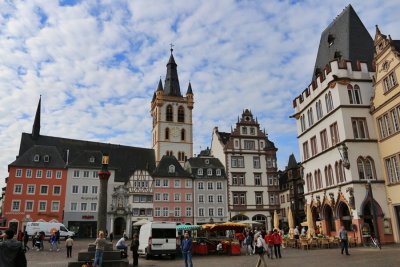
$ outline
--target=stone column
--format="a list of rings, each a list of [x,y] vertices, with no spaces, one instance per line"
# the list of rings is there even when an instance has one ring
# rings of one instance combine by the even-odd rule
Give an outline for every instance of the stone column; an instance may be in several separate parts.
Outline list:
[[[101,230],[105,232],[106,231],[107,221],[107,196],[108,180],[110,176],[110,172],[108,170],[109,157],[108,154],[103,154],[102,161],[102,169],[99,173],[100,185],[100,192],[98,210],[97,232]]]

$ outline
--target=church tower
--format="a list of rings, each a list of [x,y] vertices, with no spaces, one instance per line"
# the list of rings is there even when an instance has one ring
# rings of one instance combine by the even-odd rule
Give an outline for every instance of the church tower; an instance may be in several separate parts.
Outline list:
[[[177,65],[174,59],[172,46],[171,48],[171,54],[168,62],[166,66],[167,70],[165,81],[163,86],[161,79],[155,92],[151,104],[152,128],[152,145],[156,155],[156,164],[158,164],[163,155],[174,155],[183,166],[185,159],[189,158],[193,156],[193,135],[192,112],[194,104],[193,97],[193,92],[189,81],[186,96],[182,96],[180,88],[177,70]]]

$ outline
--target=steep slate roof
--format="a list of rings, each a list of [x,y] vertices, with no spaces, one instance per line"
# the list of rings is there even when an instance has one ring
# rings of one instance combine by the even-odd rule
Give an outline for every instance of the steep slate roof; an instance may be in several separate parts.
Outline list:
[[[164,155],[157,166],[152,175],[155,177],[169,177],[173,178],[175,177],[188,178],[192,177],[192,175],[184,170],[183,168],[175,157],[176,156],[170,156]],[[172,164],[175,168],[175,172],[169,172],[169,166],[171,166]]]
[[[326,65],[331,61],[335,59],[335,53],[340,53],[341,59],[350,60],[355,67],[357,60],[367,62],[369,68],[371,68],[374,54],[374,43],[372,38],[351,5],[348,5],[338,17],[322,32],[319,47],[312,78],[313,80],[317,77],[316,73],[317,69],[322,72]]]
[[[185,164],[185,169],[189,172],[191,172],[194,177],[195,178],[199,178],[203,179],[208,178],[226,178],[225,170],[223,165],[219,159],[214,157],[203,157],[199,156],[201,157],[195,157],[189,158],[187,162]],[[210,168],[214,170],[212,176],[208,176],[206,172],[201,176],[197,175],[197,169],[198,169],[201,168],[205,170]],[[220,168],[221,172],[221,176],[216,176],[215,170]],[[207,165],[206,160],[208,160],[208,164]]]
[[[172,53],[173,49],[171,49],[171,54],[168,62],[166,66],[167,66],[167,72],[164,85],[164,94],[170,96],[177,96],[181,97],[180,87],[179,82],[177,70],[177,64],[176,64]]]
[[[22,133],[19,154],[19,158],[24,157],[24,154],[36,145],[43,147],[55,147],[60,155],[64,162],[64,167],[67,162],[71,164],[67,166],[76,167],[101,168],[101,158],[100,154],[109,153],[109,169],[115,170],[115,182],[127,182],[131,174],[137,169],[146,169],[151,173],[155,167],[155,154],[153,149],[149,149],[112,144],[103,143],[80,140],[40,135],[37,139],[33,139],[31,134],[26,133]],[[95,156],[95,164],[89,162],[89,156]],[[11,164],[14,165],[17,163],[18,159]]]
[[[289,169],[298,168],[298,164],[295,158],[294,154],[291,154],[289,157],[289,159],[287,167]]]
[[[217,133],[219,136],[224,145],[226,145],[230,138],[231,134],[229,133],[224,132],[220,132],[218,131]]]
[[[265,149],[267,149],[276,148],[274,144],[275,143],[271,141],[266,137],[265,141],[266,141]]]
[[[33,145],[24,153],[13,162],[9,165],[12,166],[30,167],[43,168],[65,168],[65,162],[56,147],[54,146]],[[39,154],[39,161],[37,162],[34,161],[34,156]],[[46,155],[50,157],[48,162],[44,162],[44,156]]]

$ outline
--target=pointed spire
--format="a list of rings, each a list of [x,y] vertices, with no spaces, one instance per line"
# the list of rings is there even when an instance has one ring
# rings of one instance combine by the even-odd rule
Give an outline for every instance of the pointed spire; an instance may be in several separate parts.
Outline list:
[[[163,91],[163,87],[161,77],[160,78],[159,83],[157,89],[157,91]]]
[[[374,25],[376,26],[376,35],[379,35],[377,34],[381,35],[380,29],[379,29],[378,25]]]
[[[39,137],[40,133],[40,124],[41,112],[41,94],[40,97],[38,104],[36,113],[32,130],[32,139],[37,139]]]
[[[188,88],[186,94],[186,95],[190,94],[193,95],[192,88],[190,80],[189,82]]]
[[[177,65],[175,62],[173,55],[173,46],[171,43],[171,50],[170,48],[171,54],[169,60],[166,66],[167,66],[167,72],[165,80],[164,89],[165,94],[169,96],[182,96],[180,91],[180,87],[179,82],[177,70]]]

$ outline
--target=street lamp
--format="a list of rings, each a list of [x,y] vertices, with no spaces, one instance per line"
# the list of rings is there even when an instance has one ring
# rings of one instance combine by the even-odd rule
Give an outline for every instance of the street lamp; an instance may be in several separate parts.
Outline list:
[[[348,156],[348,148],[345,143],[343,143],[337,147],[341,157],[343,161],[343,166],[347,169],[351,168],[350,167],[350,164]]]
[[[379,244],[380,242],[380,241],[378,229],[377,222],[376,209],[375,209],[373,193],[372,188],[371,179],[368,179],[367,182],[367,189],[369,193],[370,197],[370,209],[373,220],[373,226],[375,237],[378,241]]]

